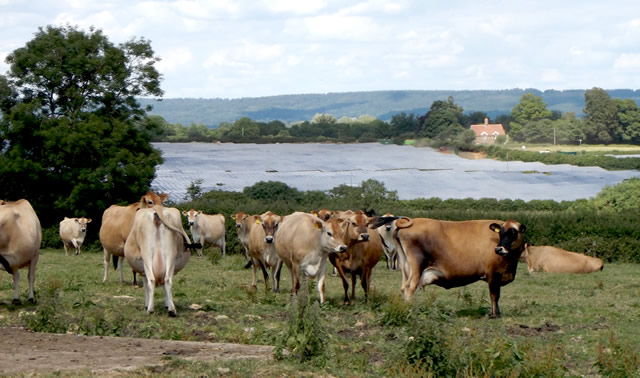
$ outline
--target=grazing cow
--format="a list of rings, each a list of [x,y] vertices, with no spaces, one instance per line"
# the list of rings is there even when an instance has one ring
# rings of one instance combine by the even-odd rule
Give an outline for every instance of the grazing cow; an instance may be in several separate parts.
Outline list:
[[[454,222],[423,218],[414,218],[382,217],[374,224],[375,228],[397,219],[395,236],[397,247],[402,248],[406,256],[409,267],[409,277],[404,292],[405,300],[411,300],[416,289],[429,284],[434,284],[447,289],[466,285],[481,280],[486,281],[489,287],[492,307],[490,317],[500,317],[498,303],[501,287],[514,280],[518,261],[525,248],[524,235],[526,227],[512,220],[506,222],[490,220],[478,220]]]
[[[71,218],[65,217],[63,221],[60,221],[59,234],[64,246],[66,256],[69,256],[69,249],[73,247],[75,250],[75,254],[78,255],[81,253],[81,247],[86,236],[87,224],[93,220],[84,217],[78,218]]]
[[[355,301],[355,289],[357,276],[360,275],[361,286],[367,299],[370,286],[371,272],[380,259],[382,252],[382,245],[380,235],[376,232],[369,232],[368,226],[370,218],[363,211],[357,211],[341,222],[341,238],[347,249],[347,253],[330,253],[328,256],[329,260],[336,268],[343,282],[344,294],[344,304],[349,304],[350,300],[348,294],[349,285],[346,277],[346,273],[350,273],[352,282],[351,299]]]
[[[558,273],[589,273],[603,270],[603,262],[601,259],[569,251],[551,246],[532,246],[527,244],[524,252],[521,257],[527,262],[529,273],[540,271]]]
[[[193,246],[182,226],[180,211],[175,208],[167,208],[161,205],[156,205],[152,208],[139,209],[135,214],[131,231],[124,246],[125,258],[134,271],[144,276],[145,309],[149,314],[154,312],[154,291],[156,285],[164,285],[165,303],[169,316],[176,317],[176,310],[172,296],[172,277],[184,268],[190,257],[191,252],[185,248]]]
[[[257,223],[255,223],[255,217],[250,215],[243,212],[238,212],[231,215],[231,219],[235,220],[236,229],[238,237],[240,243],[243,247],[244,251],[245,259],[249,261],[249,238],[250,228]]]
[[[335,212],[331,210],[327,209],[322,209],[318,211],[314,210],[310,213],[312,214],[319,217],[321,219],[325,221],[329,220],[334,214]]]
[[[222,256],[226,256],[225,231],[225,219],[224,215],[220,214],[211,215],[203,214],[202,211],[197,211],[193,209],[181,213],[187,217],[194,243],[199,243],[204,246],[205,242],[210,243],[218,247],[222,252]],[[198,257],[202,257],[202,248],[197,250]]]
[[[299,279],[300,272],[311,278],[319,277],[317,285],[321,303],[325,302],[324,286],[327,264],[327,257],[330,252],[346,252],[347,248],[337,236],[341,231],[337,220],[331,219],[326,222],[311,214],[296,212],[283,218],[275,236],[275,245],[277,253],[289,270],[291,278],[291,294],[296,294],[300,286]]]
[[[35,303],[34,288],[35,274],[42,237],[41,225],[37,216],[29,202],[23,198],[14,202],[0,201],[0,264],[7,272],[13,276],[14,294],[12,303],[17,305],[21,304],[19,293],[19,269],[29,266],[28,279],[29,284],[28,301]]]
[[[248,247],[252,262],[253,277],[252,286],[256,288],[256,273],[258,265],[262,270],[265,283],[265,291],[268,291],[268,277],[267,268],[272,268],[273,292],[279,292],[280,274],[282,266],[282,262],[274,248],[274,236],[278,227],[282,217],[269,211],[263,214],[255,217],[255,225],[251,226],[250,230]]]
[[[140,198],[139,202],[126,206],[113,205],[104,211],[99,236],[104,252],[104,271],[103,282],[107,282],[108,276],[109,261],[111,255],[118,257],[117,267],[120,278],[120,282],[124,282],[123,275],[124,247],[127,238],[132,228],[136,212],[140,209],[153,207],[155,205],[160,205],[168,199],[168,195],[164,194],[158,195],[150,191]],[[136,277],[134,271],[133,280],[134,287],[136,284]]]

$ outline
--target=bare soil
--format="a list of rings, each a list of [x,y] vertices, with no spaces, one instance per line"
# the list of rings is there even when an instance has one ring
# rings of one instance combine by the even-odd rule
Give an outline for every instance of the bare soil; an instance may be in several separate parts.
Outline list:
[[[46,374],[58,371],[68,373],[75,371],[90,371],[95,373],[124,372],[144,366],[155,366],[162,365],[167,361],[164,357],[175,356],[188,360],[207,361],[240,359],[256,359],[267,360],[273,358],[273,347],[269,346],[180,341],[115,337],[84,336],[69,334],[59,334],[37,333],[20,328],[0,328],[0,340],[3,340],[4,347],[0,356],[0,374]]]

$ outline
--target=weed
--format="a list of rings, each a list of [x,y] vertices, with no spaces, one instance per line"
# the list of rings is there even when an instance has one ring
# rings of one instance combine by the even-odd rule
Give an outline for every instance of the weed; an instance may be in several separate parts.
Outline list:
[[[597,346],[597,361],[595,365],[603,376],[618,377],[623,377],[636,376],[640,375],[640,348],[636,345],[629,344],[619,341],[613,330],[609,335],[608,343],[599,342]]]

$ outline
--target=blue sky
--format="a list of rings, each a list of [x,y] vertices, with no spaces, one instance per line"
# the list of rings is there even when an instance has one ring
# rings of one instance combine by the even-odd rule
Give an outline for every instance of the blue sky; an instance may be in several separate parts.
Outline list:
[[[118,0],[91,1],[85,0],[0,0],[0,74],[8,71],[5,56],[32,39],[40,26],[72,24],[86,30],[91,26],[101,29],[116,44],[135,36],[147,38],[162,61],[156,66],[162,74],[165,98],[239,98],[288,94],[390,90],[444,90],[525,88],[548,89],[588,89],[594,87],[640,89],[640,1],[546,1],[452,1],[367,0],[363,1],[301,0],[124,1]]]

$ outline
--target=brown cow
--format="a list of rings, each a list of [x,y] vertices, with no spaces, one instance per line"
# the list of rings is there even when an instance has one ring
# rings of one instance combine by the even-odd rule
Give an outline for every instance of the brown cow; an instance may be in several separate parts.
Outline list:
[[[346,273],[350,273],[352,282],[351,299],[355,301],[355,289],[357,276],[360,275],[361,286],[363,289],[366,301],[369,292],[371,275],[373,269],[380,259],[382,252],[382,245],[379,233],[368,230],[369,218],[366,214],[361,211],[357,211],[341,221],[341,237],[342,241],[347,247],[347,253],[330,253],[328,257],[330,262],[335,266],[343,282],[344,294],[344,304],[350,304],[350,299],[348,293],[349,285],[346,277]]]
[[[220,248],[223,258],[226,254],[225,231],[225,219],[224,215],[220,214],[209,215],[205,214],[201,211],[191,209],[188,211],[183,211],[182,214],[187,217],[187,221],[193,238],[193,243],[200,243],[203,247],[205,243],[210,243]],[[202,247],[196,250],[198,257],[202,257]]]
[[[318,211],[314,210],[310,213],[318,217],[324,221],[326,221],[330,219],[334,214],[334,211],[327,209],[322,209]]]
[[[168,195],[164,194],[158,195],[151,191],[142,196],[139,202],[126,206],[113,205],[104,211],[102,219],[102,224],[99,233],[100,241],[103,247],[104,255],[104,271],[103,282],[107,282],[110,256],[113,255],[118,257],[117,267],[120,278],[120,282],[124,282],[122,266],[124,261],[124,245],[133,225],[136,211],[143,208],[150,208],[156,205],[160,205],[168,199]],[[133,283],[136,285],[135,271]]]
[[[409,276],[404,295],[407,301],[411,300],[416,289],[429,284],[434,284],[447,289],[466,285],[481,280],[486,281],[489,287],[492,306],[490,317],[500,317],[499,304],[500,288],[514,280],[518,261],[525,248],[524,235],[526,227],[514,221],[477,220],[453,222],[424,218],[415,218],[381,217],[373,226],[377,227],[397,219],[394,235],[398,245],[405,253],[409,267]]]
[[[407,263],[407,259],[402,248],[398,248],[395,240],[393,236],[398,218],[375,229],[381,237],[381,241],[383,245],[383,251],[390,256],[392,256],[392,261],[396,262],[396,267],[400,269],[402,274],[402,279],[401,290],[403,293],[409,276],[409,267]],[[385,217],[392,217],[392,214],[386,214]],[[403,217],[399,217],[401,220]]]
[[[172,277],[185,267],[191,254],[185,247],[193,247],[189,238],[182,226],[180,211],[175,208],[166,208],[161,205],[157,205],[152,208],[139,209],[135,214],[131,231],[125,243],[124,250],[127,261],[134,271],[144,276],[145,309],[149,314],[154,312],[154,290],[156,285],[164,285],[165,299],[165,305],[170,316],[176,317],[176,310],[172,295]]]
[[[338,221],[333,218],[326,222],[316,216],[306,213],[296,212],[284,217],[275,235],[275,246],[278,255],[287,266],[291,277],[291,295],[296,294],[300,286],[299,279],[300,272],[311,278],[318,278],[317,285],[321,303],[325,302],[324,283],[326,277],[327,257],[330,252],[346,252],[347,248],[336,236],[340,233]]]
[[[527,244],[525,250],[521,256],[527,263],[529,273],[540,271],[558,273],[589,273],[603,270],[603,262],[601,259],[574,252],[569,251],[551,246],[532,246]]]
[[[17,305],[21,304],[19,293],[19,281],[20,277],[19,269],[29,266],[28,276],[29,288],[28,301],[35,303],[34,289],[35,273],[39,255],[39,250],[42,239],[42,231],[38,217],[28,201],[23,199],[13,202],[0,201],[0,261],[1,267],[13,276],[14,294],[12,303]]]
[[[282,217],[269,211],[255,218],[255,225],[251,226],[249,236],[248,250],[253,263],[252,265],[253,275],[252,286],[256,288],[256,273],[258,265],[262,270],[265,283],[265,291],[268,291],[268,274],[266,269],[270,267],[272,272],[273,288],[273,292],[279,292],[280,274],[282,266],[282,262],[274,248],[274,236],[278,227]]]
[[[255,221],[256,218],[250,215],[243,212],[238,212],[231,215],[231,219],[235,221],[236,229],[238,237],[240,243],[243,247],[244,251],[245,259],[249,261],[249,251],[248,247],[249,241],[249,235],[251,227],[256,224]]]
[[[59,230],[59,234],[64,246],[65,255],[69,256],[69,251],[73,246],[76,255],[80,255],[82,245],[86,236],[87,224],[93,221],[89,218],[71,218],[65,217],[63,221],[60,222]]]

